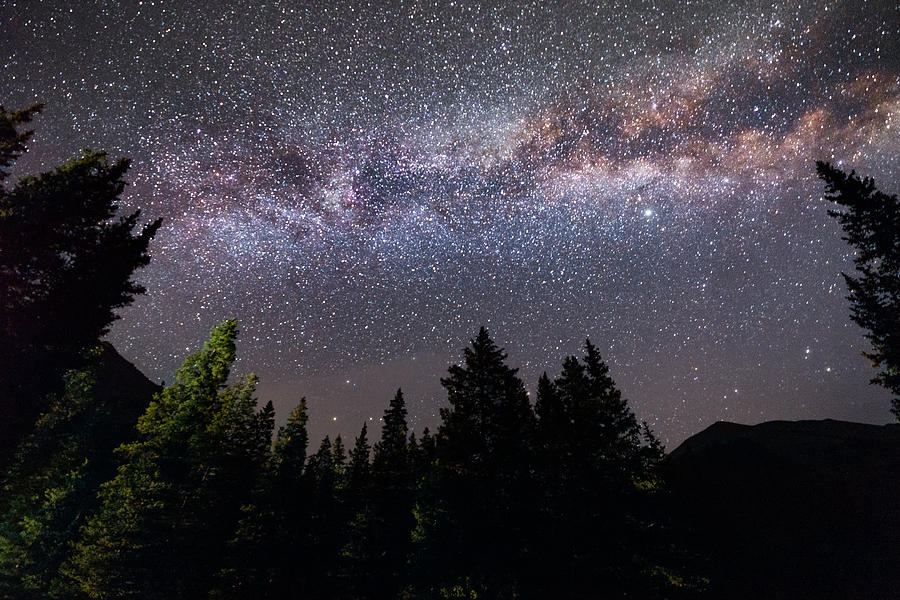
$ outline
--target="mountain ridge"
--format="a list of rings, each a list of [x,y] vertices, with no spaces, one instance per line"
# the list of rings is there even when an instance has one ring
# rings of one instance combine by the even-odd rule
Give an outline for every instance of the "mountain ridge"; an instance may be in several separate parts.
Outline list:
[[[667,456],[664,469],[671,488],[676,520],[690,532],[699,551],[707,556],[713,598],[896,598],[900,587],[900,430],[900,424],[874,425],[826,419],[819,421],[770,421],[752,426],[720,421],[686,440]]]

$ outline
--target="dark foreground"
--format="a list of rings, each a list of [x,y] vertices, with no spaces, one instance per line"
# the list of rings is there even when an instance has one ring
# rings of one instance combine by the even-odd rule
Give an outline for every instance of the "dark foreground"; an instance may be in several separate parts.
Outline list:
[[[720,422],[687,440],[667,457],[665,466],[677,503],[678,516],[693,529],[709,561],[710,598],[817,598],[868,599],[900,597],[900,425],[872,425],[828,420],[789,422],[777,421],[751,426]]]

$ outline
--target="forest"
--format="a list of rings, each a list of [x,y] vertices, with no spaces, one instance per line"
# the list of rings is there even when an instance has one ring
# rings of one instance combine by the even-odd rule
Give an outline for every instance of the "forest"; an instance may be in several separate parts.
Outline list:
[[[365,424],[354,439],[308,439],[308,403],[299,391],[297,405],[277,428],[273,405],[256,399],[257,377],[232,373],[240,324],[233,319],[220,323],[163,388],[148,380],[102,340],[119,310],[145,291],[132,277],[151,260],[148,248],[163,220],[144,222],[139,211],[123,216],[117,208],[129,167],[128,160],[111,161],[103,152],[88,152],[51,171],[10,182],[10,171],[30,140],[29,122],[41,106],[0,113],[0,272],[2,287],[2,342],[0,346],[0,415],[6,429],[0,448],[0,596],[7,598],[302,598],[325,599],[452,598],[715,598],[716,573],[703,544],[685,519],[667,473],[665,450],[647,424],[640,422],[614,382],[599,349],[586,339],[581,356],[567,356],[556,373],[540,377],[534,399],[488,331],[482,327],[440,381],[447,395],[436,430],[411,431],[403,390],[386,399],[381,431],[371,437]],[[900,296],[900,207],[896,198],[877,191],[872,182],[819,162],[829,199],[849,210],[834,213],[857,248],[857,276],[847,276],[853,319],[867,330],[879,382],[894,393],[894,412],[900,416],[898,300]]]

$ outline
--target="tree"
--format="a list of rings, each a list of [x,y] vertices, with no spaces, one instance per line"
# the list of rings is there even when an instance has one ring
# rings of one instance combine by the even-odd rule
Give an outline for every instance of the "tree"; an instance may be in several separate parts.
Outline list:
[[[4,182],[9,176],[9,171],[17,159],[27,151],[26,144],[33,134],[31,130],[19,131],[20,127],[29,123],[35,115],[43,109],[43,104],[36,104],[22,110],[10,112],[0,107],[0,184]],[[5,193],[5,189],[0,185],[0,197]]]
[[[531,558],[535,567],[528,571],[528,597],[540,598],[552,595],[562,598],[601,597],[659,597],[667,584],[660,574],[672,559],[660,534],[658,466],[663,457],[661,446],[646,426],[641,426],[613,381],[596,347],[587,339],[583,360],[571,356],[564,359],[561,375],[552,382],[544,374],[539,381],[537,399],[539,454],[537,462],[540,513],[533,526],[540,540]]]
[[[410,533],[414,525],[413,508],[413,483],[411,479],[410,451],[408,441],[407,409],[402,391],[398,390],[384,413],[380,440],[375,444],[372,466],[372,486],[369,532],[369,544],[374,563],[370,571],[378,575],[371,582],[372,598],[398,598],[406,580],[406,565],[410,542]]]
[[[229,541],[223,568],[219,572],[211,597],[225,599],[258,599],[298,597],[310,588],[309,579],[314,576],[306,567],[307,554],[313,552],[306,544],[310,527],[310,503],[307,480],[304,476],[308,446],[308,415],[306,398],[302,398],[289,414],[285,424],[279,428],[266,468],[262,471],[250,502],[242,508],[242,515],[233,539]]]
[[[129,160],[123,159],[110,164],[105,153],[87,151],[50,172],[22,178],[10,187],[6,185],[10,169],[26,149],[25,145],[33,132],[22,129],[42,107],[36,105],[22,111],[8,112],[0,108],[0,390],[0,422],[5,423],[0,449],[0,462],[7,460],[18,441],[29,431],[40,413],[47,407],[47,394],[62,391],[65,370],[84,366],[85,351],[94,346],[116,318],[115,310],[125,306],[146,290],[132,280],[133,271],[149,263],[147,248],[162,222],[158,220],[139,228],[141,211],[117,217],[119,199],[124,189]]]
[[[431,593],[476,594],[480,597],[509,597],[522,594],[518,584],[521,563],[530,550],[525,530],[530,520],[531,475],[534,417],[523,382],[516,375],[517,370],[505,365],[506,353],[493,342],[485,329],[481,328],[478,335],[464,351],[463,364],[451,366],[441,383],[447,391],[448,406],[441,409],[442,422],[437,435],[435,473],[423,482],[416,510],[417,522],[414,535],[421,556],[417,558],[418,572],[430,574]]]
[[[379,481],[398,481],[404,478],[407,468],[407,437],[408,433],[407,412],[402,390],[398,389],[384,413],[380,441],[374,445],[373,474]]]
[[[306,461],[308,445],[308,412],[307,401],[304,396],[290,413],[284,426],[279,429],[274,446],[277,477],[285,482],[282,487],[297,485],[304,468]]]
[[[371,447],[368,441],[367,426],[364,422],[360,433],[355,440],[354,445],[349,454],[350,459],[348,468],[347,487],[350,492],[350,496],[354,499],[353,504],[357,505],[368,492],[370,476],[370,459]]]
[[[251,521],[257,523],[257,535],[246,556],[269,575],[261,579],[261,593],[241,596],[245,598],[265,597],[270,598],[297,597],[310,587],[308,581],[311,576],[305,567],[306,554],[313,552],[305,543],[309,535],[311,515],[310,485],[306,476],[309,439],[308,430],[308,407],[306,398],[302,397],[289,415],[286,424],[279,429],[274,445],[272,478],[262,490],[256,506],[257,514],[250,513]]]
[[[117,449],[123,461],[115,477],[100,487],[100,507],[82,530],[82,536],[63,571],[85,595],[94,598],[196,598],[206,594],[219,567],[226,544],[234,529],[266,458],[271,436],[271,407],[256,413],[255,376],[247,376],[226,387],[235,352],[236,323],[228,320],[214,330],[201,351],[189,357],[176,374],[176,382],[159,393],[137,422],[139,439]]]
[[[435,441],[428,427],[423,430],[421,439],[417,440],[414,433],[410,434],[409,446],[410,452],[410,464],[413,487],[416,487],[430,471],[435,455]]]
[[[117,464],[113,455],[114,447],[135,440],[134,424],[159,389],[106,343],[96,349],[89,370],[67,372],[65,393],[52,396],[50,406],[18,448],[0,491],[0,597],[33,598],[67,597],[58,577],[59,566],[65,561],[85,519],[97,507],[96,494],[100,484],[115,476]]]
[[[369,596],[372,584],[378,576],[373,567],[375,561],[372,556],[370,541],[371,509],[370,497],[372,492],[370,459],[371,447],[368,441],[367,427],[364,423],[351,451],[348,469],[345,499],[346,503],[346,511],[349,521],[347,527],[347,540],[341,554],[343,564],[342,572],[351,597],[361,600]]]
[[[865,337],[871,342],[872,351],[864,354],[880,372],[871,381],[887,388],[893,395],[892,412],[900,421],[900,202],[896,195],[888,195],[878,190],[872,178],[861,178],[852,170],[849,175],[829,163],[816,161],[818,175],[826,184],[826,200],[841,206],[844,210],[829,210],[829,215],[837,219],[845,233],[843,239],[856,248],[854,262],[859,276],[843,275],[849,291],[848,299],[851,304],[851,319],[868,331]]]
[[[303,596],[319,599],[336,597],[342,582],[340,570],[341,564],[341,550],[345,547],[347,536],[342,494],[343,452],[335,453],[335,446],[342,446],[338,438],[333,442],[326,435],[315,454],[310,457],[304,476],[307,480],[309,504],[309,525],[306,535],[292,551],[302,558],[300,562],[307,574],[306,587],[301,590]]]

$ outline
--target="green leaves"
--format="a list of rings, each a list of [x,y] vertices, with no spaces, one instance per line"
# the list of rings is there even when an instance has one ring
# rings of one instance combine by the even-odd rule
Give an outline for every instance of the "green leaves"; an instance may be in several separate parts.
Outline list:
[[[242,510],[267,460],[272,421],[270,409],[257,415],[255,394],[256,377],[251,375],[225,386],[235,355],[236,322],[227,321],[215,328],[201,351],[190,356],[178,371],[175,383],[159,393],[138,421],[139,440],[122,446],[118,451],[124,461],[115,478],[103,485],[100,493],[101,507],[85,528],[67,572],[89,597],[114,598],[134,596],[162,598],[192,596],[209,589],[218,564],[203,558],[208,548],[221,548],[236,526]]]

